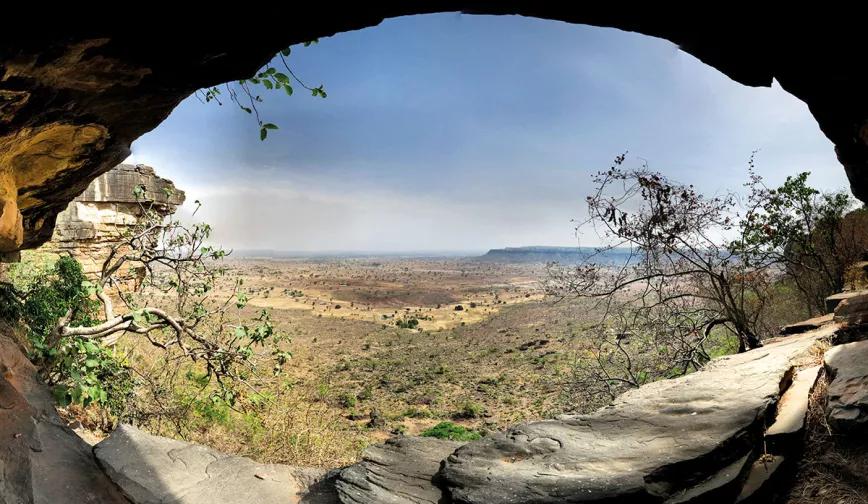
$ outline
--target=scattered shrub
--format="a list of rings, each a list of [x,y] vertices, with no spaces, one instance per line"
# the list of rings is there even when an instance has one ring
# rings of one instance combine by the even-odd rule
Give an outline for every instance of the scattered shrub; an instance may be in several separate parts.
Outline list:
[[[479,433],[448,421],[444,421],[422,432],[420,436],[427,437],[433,437],[439,439],[446,439],[454,441],[471,441],[480,439],[482,437]]]
[[[344,392],[340,397],[340,403],[343,407],[347,408],[351,408],[357,405],[357,400],[356,396],[348,392]]]
[[[357,396],[358,400],[364,401],[372,399],[373,395],[373,392],[371,387],[370,386],[366,386]]]
[[[483,416],[485,412],[483,406],[471,401],[466,401],[457,412],[453,414],[453,417],[457,419],[470,419],[479,418]]]
[[[415,318],[404,319],[400,319],[395,322],[395,325],[400,328],[413,329],[417,327],[419,323],[419,319]]]

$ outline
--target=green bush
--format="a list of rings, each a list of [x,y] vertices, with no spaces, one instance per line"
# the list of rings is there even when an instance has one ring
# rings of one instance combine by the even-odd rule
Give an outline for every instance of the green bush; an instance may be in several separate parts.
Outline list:
[[[47,265],[35,274],[25,287],[30,287],[24,292],[23,300],[13,312],[9,306],[8,296],[4,296],[3,316],[15,316],[26,325],[31,360],[39,367],[43,379],[52,387],[57,401],[62,406],[72,403],[84,405],[95,403],[105,407],[118,416],[124,411],[126,402],[133,393],[134,381],[123,356],[118,355],[113,349],[104,347],[83,337],[66,337],[52,342],[51,336],[59,320],[68,313],[74,314],[71,322],[78,326],[88,326],[96,324],[97,302],[91,299],[89,284],[79,263],[73,258],[65,256],[60,258],[52,265]]]
[[[396,321],[395,324],[398,328],[413,329],[418,326],[419,322],[417,318],[412,318],[408,319],[401,319]]]
[[[342,407],[347,408],[351,408],[357,405],[357,399],[355,395],[349,392],[346,392],[340,395],[339,401]]]
[[[482,437],[479,433],[448,421],[444,421],[422,432],[420,436],[427,437],[432,437],[440,439],[446,439],[456,441],[471,441],[480,439]]]
[[[484,407],[472,401],[469,401],[464,403],[458,411],[453,414],[454,418],[470,419],[479,418],[483,416],[485,412]]]

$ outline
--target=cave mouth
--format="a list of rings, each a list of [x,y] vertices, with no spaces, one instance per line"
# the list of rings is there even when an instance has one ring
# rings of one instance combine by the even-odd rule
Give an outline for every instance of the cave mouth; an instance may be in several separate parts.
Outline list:
[[[126,356],[181,380],[183,387],[152,386],[128,417],[158,433],[191,439],[267,461],[335,468],[358,460],[361,448],[393,434],[425,434],[375,446],[364,461],[339,472],[340,491],[382,502],[369,479],[389,459],[398,472],[412,466],[426,496],[473,502],[555,499],[593,487],[602,498],[668,500],[709,492],[736,496],[732,475],[762,474],[790,452],[764,432],[780,393],[810,389],[812,375],[793,372],[804,357],[816,365],[824,342],[853,336],[837,324],[862,324],[865,296],[852,292],[834,299],[837,314],[788,326],[796,336],[760,349],[761,359],[747,355],[686,377],[700,402],[715,397],[723,407],[687,408],[677,379],[660,383],[671,406],[648,411],[639,391],[613,410],[619,421],[591,424],[592,438],[561,434],[588,427],[571,419],[526,424],[497,433],[514,422],[551,416],[576,400],[547,379],[569,370],[577,320],[597,314],[579,302],[547,303],[539,286],[541,254],[569,254],[564,249],[506,247],[527,244],[576,244],[570,232],[589,174],[625,150],[651,167],[711,194],[738,185],[752,151],[759,148],[757,168],[775,170],[775,178],[809,168],[822,188],[842,188],[841,163],[855,197],[868,200],[865,76],[858,14],[829,21],[813,10],[782,23],[779,15],[720,13],[682,22],[653,6],[653,10],[532,4],[520,1],[496,5],[484,2],[346,7],[280,19],[280,30],[238,25],[237,19],[190,23],[177,30],[166,23],[155,37],[121,24],[95,28],[66,21],[56,30],[9,27],[0,37],[0,248],[6,261],[41,244],[63,228],[76,240],[91,240],[97,230],[122,228],[138,206],[129,201],[75,201],[76,217],[95,218],[91,226],[55,226],[58,213],[99,176],[129,157],[128,180],[152,177],[148,163],[206,205],[200,211],[182,207],[179,217],[211,220],[218,240],[254,253],[234,259],[225,289],[237,318],[221,326],[228,341],[242,336],[271,337],[275,327],[292,338],[293,358],[281,347],[268,356],[292,365],[290,373],[261,379],[272,390],[249,396],[249,409],[239,413],[230,394],[199,396],[205,376],[197,369],[167,366],[152,348],[125,347]],[[174,468],[176,448],[189,447],[124,428],[117,439],[156,442],[169,456],[140,466],[95,453],[57,418],[35,369],[4,334],[0,385],[5,401],[0,429],[11,440],[0,461],[14,472],[0,484],[0,495],[31,493],[34,501],[60,501],[78,493],[103,493],[107,502],[122,502],[111,468]],[[63,290],[98,299],[115,326],[72,327],[85,332],[168,322],[155,309],[112,316],[102,293],[63,258],[50,273],[19,271],[18,279],[48,301]],[[291,76],[261,76],[289,98],[249,102],[250,114],[232,106],[214,107],[208,89],[249,76],[291,44]],[[99,397],[108,375],[95,379],[89,369],[113,362],[97,347],[75,339],[76,375],[89,379],[65,389],[60,376],[49,377],[57,398]],[[556,454],[557,467],[583,468],[608,459],[615,481],[577,473],[539,486],[540,459]],[[660,448],[657,426],[700,421],[708,411],[719,416],[694,424],[697,443]],[[174,472],[134,488],[175,498]],[[71,405],[63,414],[97,430],[108,418]],[[459,9],[476,14],[520,14],[540,19],[439,14],[405,19],[397,16]],[[181,199],[164,181],[150,196],[170,208]],[[201,359],[229,354],[188,340]],[[326,473],[292,473],[290,483],[303,486]],[[257,471],[240,487],[244,492],[274,475]],[[820,399],[808,404],[818,428],[826,420]],[[133,285],[147,283],[147,273],[119,269]],[[236,297],[231,280],[243,277],[250,294]],[[182,340],[157,342],[189,356]],[[613,449],[602,458],[590,449],[603,440]],[[622,450],[625,436],[651,451]],[[483,256],[527,259],[502,265]],[[340,254],[311,258],[315,251],[343,249]],[[189,430],[166,416],[180,413]],[[297,246],[301,254],[269,253]],[[196,92],[207,104],[184,100]],[[462,23],[450,33],[443,22]],[[457,444],[482,438],[457,452]],[[320,36],[319,45],[297,47]]]
[[[577,244],[572,230],[591,176],[624,150],[646,159],[657,170],[711,193],[743,183],[751,153],[759,147],[759,167],[772,166],[777,181],[809,162],[827,190],[846,185],[828,142],[803,104],[780,88],[752,89],[737,83],[665,41],[615,30],[529,19],[445,14],[385,21],[382,26],[325,39],[310,47],[293,47],[291,68],[312,87],[325,82],[329,97],[268,94],[253,115],[228,102],[216,106],[201,95],[184,100],[161,125],[135,142],[128,163],[150,165],[187,193],[180,216],[212,223],[215,240],[236,250],[234,269],[249,288],[248,309],[270,309],[278,328],[292,334],[300,374],[273,391],[273,396],[299,395],[264,417],[240,420],[224,408],[196,402],[195,419],[216,426],[190,437],[232,453],[240,450],[236,440],[247,439],[247,453],[264,460],[333,467],[355,461],[359,447],[391,433],[420,434],[448,421],[448,435],[469,436],[564,411],[563,397],[551,391],[543,376],[569,351],[573,320],[582,320],[590,311],[582,304],[547,305],[539,288],[546,251],[508,267],[475,261],[476,256],[516,254],[506,246]],[[265,433],[299,441],[296,446],[277,443],[294,457],[256,451]],[[99,213],[111,205],[82,200],[81,213]],[[308,421],[317,433],[300,440],[292,429]],[[261,139],[255,115],[278,126]],[[509,387],[524,387],[518,400]],[[598,245],[584,237],[579,246]],[[126,171],[146,172],[146,168],[131,166]]]

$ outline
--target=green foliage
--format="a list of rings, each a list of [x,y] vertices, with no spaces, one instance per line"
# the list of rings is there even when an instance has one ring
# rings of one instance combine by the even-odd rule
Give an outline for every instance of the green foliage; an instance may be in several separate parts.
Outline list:
[[[849,195],[843,192],[823,193],[809,186],[807,182],[809,171],[787,177],[783,184],[775,188],[766,187],[762,178],[753,171],[753,160],[751,160],[750,180],[746,185],[749,189],[745,216],[739,223],[740,236],[728,246],[747,266],[759,270],[773,265],[782,267],[784,273],[800,292],[810,313],[823,312],[826,297],[843,289],[846,269],[852,263],[858,260],[868,244],[865,231],[857,229],[845,230],[847,213],[855,205]]]
[[[340,395],[340,403],[342,407],[349,408],[355,407],[357,403],[357,398],[353,393],[346,392]]]
[[[226,424],[229,422],[231,409],[229,404],[219,396],[210,395],[193,401],[194,412],[208,424]]]
[[[94,403],[107,408],[114,414],[118,415],[124,412],[126,401],[132,394],[135,383],[125,359],[113,350],[80,336],[61,337],[54,341],[56,327],[59,320],[71,316],[70,322],[80,326],[90,326],[97,323],[97,305],[90,296],[94,287],[87,280],[79,264],[75,259],[65,256],[59,259],[49,268],[35,274],[19,310],[20,319],[26,324],[31,359],[39,366],[42,377],[53,389],[55,397],[60,405],[75,404],[87,405]]]
[[[0,320],[12,323],[21,319],[22,315],[22,300],[20,299],[17,291],[13,285],[9,283],[0,283]]]
[[[293,85],[297,85],[309,91],[313,97],[327,98],[327,94],[323,85],[315,86],[308,86],[294,73],[287,60],[291,53],[291,47],[280,51],[272,61],[255,73],[252,77],[223,85],[223,89],[231,102],[244,112],[255,116],[259,129],[260,140],[264,141],[268,136],[269,130],[277,130],[278,126],[273,123],[264,121],[260,116],[257,104],[263,102],[262,94],[269,92],[279,92],[291,97],[295,91]],[[195,95],[201,102],[206,103],[214,102],[222,106],[224,102],[221,87],[215,86],[197,91]],[[278,60],[285,71],[280,71],[271,64]],[[315,40],[304,43],[304,48],[318,42]]]
[[[733,243],[733,247],[742,252],[764,251],[782,248],[796,240],[805,240],[812,231],[830,232],[829,227],[822,224],[839,221],[852,204],[849,196],[843,192],[827,194],[822,194],[817,190],[807,185],[808,172],[802,172],[794,176],[789,176],[779,188],[767,189],[762,184],[762,179],[753,173],[749,186],[752,190],[751,198],[752,206],[741,223],[742,235],[740,240]],[[750,255],[746,255],[746,261],[754,258]]]
[[[482,437],[479,433],[448,421],[444,421],[422,432],[420,436],[427,437],[432,437],[440,439],[445,439],[455,441],[471,441],[480,439]]]
[[[24,320],[30,331],[31,342],[36,348],[40,347],[55,327],[59,319],[69,311],[76,312],[76,318],[72,321],[81,325],[92,325],[95,321],[96,303],[91,300],[87,291],[87,280],[78,262],[73,258],[66,256],[60,258],[51,269],[38,276],[31,290],[26,294],[23,310]]]
[[[411,318],[407,319],[402,319],[396,320],[395,325],[400,328],[411,329],[415,329],[418,325],[420,321],[416,318]]]
[[[86,406],[92,403],[105,407],[115,415],[120,416],[125,411],[127,402],[133,393],[135,383],[125,359],[113,350],[78,337],[62,339],[60,343],[50,351],[50,359],[45,363],[53,368],[54,395],[59,405],[78,404]]]
[[[454,418],[472,419],[481,417],[486,413],[483,406],[471,401],[467,401],[462,405],[458,411],[453,414]]]

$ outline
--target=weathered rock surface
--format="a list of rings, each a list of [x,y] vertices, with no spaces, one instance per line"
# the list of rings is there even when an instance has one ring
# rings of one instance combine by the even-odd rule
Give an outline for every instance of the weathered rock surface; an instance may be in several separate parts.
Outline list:
[[[773,80],[807,104],[824,134],[831,140],[857,197],[868,202],[868,77],[863,67],[864,28],[856,4],[852,13],[837,7],[787,12],[787,22],[780,22],[780,13],[734,7],[707,12],[668,9],[652,4],[625,9],[621,5],[526,1],[504,2],[453,1],[445,2],[385,2],[343,5],[340,9],[297,8],[290,16],[274,16],[271,26],[245,25],[232,17],[206,14],[162,16],[151,21],[137,18],[137,23],[108,23],[80,12],[84,23],[56,9],[6,15],[11,19],[40,19],[40,30],[34,31],[28,23],[8,23],[0,37],[0,251],[37,246],[50,237],[55,216],[95,177],[121,162],[128,154],[131,141],[157,126],[180,101],[198,89],[249,77],[278,51],[292,44],[375,25],[389,17],[432,12],[464,11],[479,14],[514,14],[618,28],[670,40],[689,53],[746,86],[771,86]],[[160,25],[159,36],[141,35]]]
[[[768,446],[772,449],[783,451],[789,448],[793,448],[796,443],[796,438],[802,434],[804,427],[812,390],[817,380],[821,366],[816,365],[798,371],[792,383],[783,394],[777,405],[777,411],[774,422],[766,431],[765,437]]]
[[[868,424],[868,341],[861,341],[837,346],[826,352],[824,359],[826,370],[830,379],[827,391],[827,415],[830,426],[838,432],[864,432]]]
[[[735,502],[739,504],[747,504],[753,502],[768,502],[769,486],[769,482],[773,480],[778,474],[786,459],[782,456],[767,456],[761,458],[754,462],[750,470],[739,495]]]
[[[86,273],[97,273],[117,239],[133,226],[141,216],[145,208],[163,215],[170,215],[185,201],[185,194],[170,181],[156,175],[153,168],[143,165],[131,165],[121,164],[95,179],[84,192],[75,198],[64,211],[57,216],[55,229],[51,239],[40,249],[44,251],[70,254],[78,260]],[[134,192],[137,187],[143,190],[137,198]]]
[[[94,446],[95,456],[108,475],[134,504],[210,504],[214,503],[237,504],[291,504],[299,503],[324,504],[335,502],[327,484],[317,485],[328,477],[324,470],[297,468],[274,464],[260,464],[243,457],[227,455],[203,446],[150,435],[128,425],[120,425],[107,439]],[[308,492],[311,486],[316,486],[316,492]]]
[[[440,474],[454,501],[465,503],[662,502],[721,502],[721,490],[734,500],[738,494],[738,486],[724,484],[737,478],[762,442],[763,431],[784,386],[788,385],[792,368],[810,359],[810,350],[818,340],[832,336],[838,327],[829,324],[821,329],[779,339],[759,349],[719,359],[700,372],[675,379],[656,382],[620,396],[613,405],[589,415],[565,416],[558,419],[520,425],[505,432],[465,445],[447,458]],[[693,492],[704,487],[715,492],[711,494]]]
[[[0,501],[4,504],[53,504],[71,502],[86,504],[119,504],[128,502],[99,468],[92,456],[90,447],[68,428],[56,414],[53,399],[45,386],[38,380],[35,369],[10,338],[0,334],[0,440]]]
[[[849,326],[857,326],[868,323],[868,291],[864,290],[860,291],[846,292],[827,298],[827,305],[832,300],[837,302],[834,308],[834,321]]]
[[[443,460],[464,443],[421,437],[400,437],[391,439],[383,444],[371,446],[364,451],[362,461],[341,471],[336,484],[341,503],[346,504],[439,504],[444,497],[442,491],[433,481]]]
[[[780,335],[790,335],[817,329],[833,321],[834,314],[828,312],[827,314],[784,326],[780,330]]]
[[[840,303],[847,299],[854,297],[860,296],[864,294],[868,291],[844,291],[842,292],[836,293],[829,296],[825,299],[826,309],[827,313],[834,313]]]

